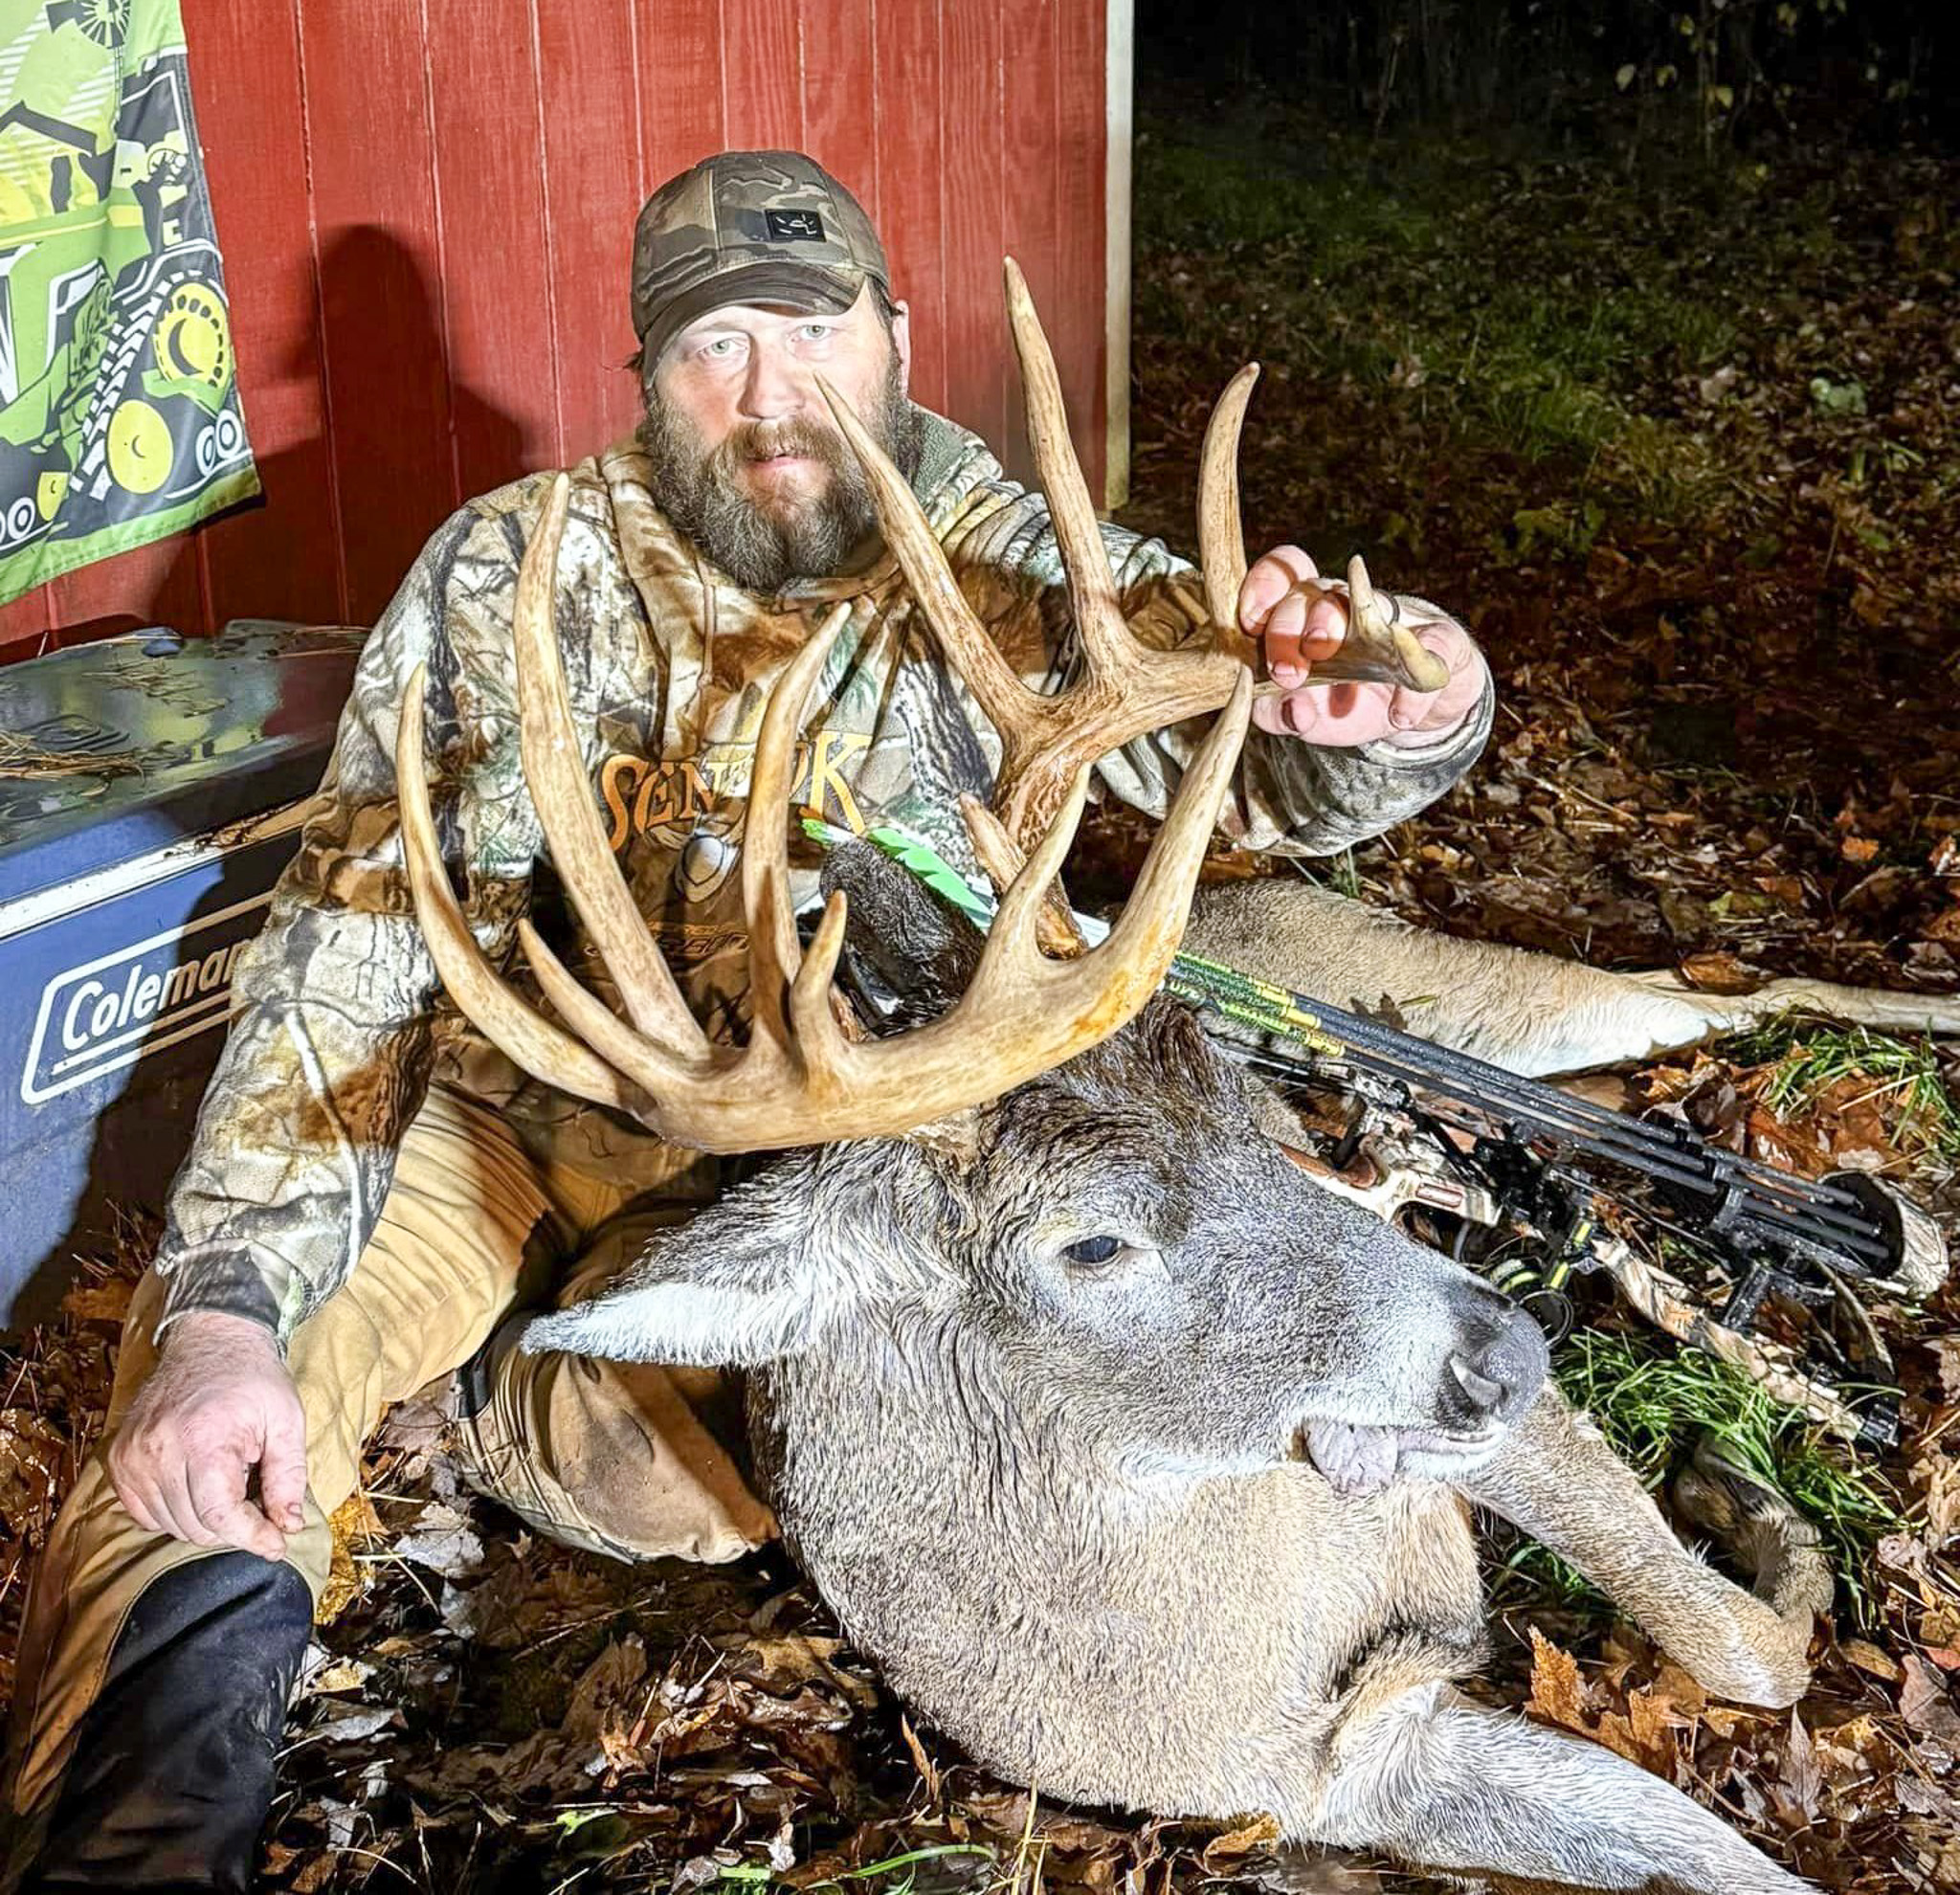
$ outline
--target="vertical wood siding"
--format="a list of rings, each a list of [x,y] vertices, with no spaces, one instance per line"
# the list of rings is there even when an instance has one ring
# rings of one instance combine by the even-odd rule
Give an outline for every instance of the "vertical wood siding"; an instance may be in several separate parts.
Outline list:
[[[64,577],[0,611],[0,660],[153,622],[203,633],[236,615],[372,622],[428,535],[459,502],[529,469],[572,461],[630,429],[636,410],[626,285],[632,220],[652,187],[716,148],[786,145],[806,148],[858,192],[880,226],[915,323],[915,395],[974,428],[1017,464],[1025,450],[997,281],[1001,255],[1018,256],[1046,316],[1085,464],[1100,491],[1104,449],[1104,0],[184,0],[194,95],[227,277],[247,418],[266,492],[262,502],[203,528]]]

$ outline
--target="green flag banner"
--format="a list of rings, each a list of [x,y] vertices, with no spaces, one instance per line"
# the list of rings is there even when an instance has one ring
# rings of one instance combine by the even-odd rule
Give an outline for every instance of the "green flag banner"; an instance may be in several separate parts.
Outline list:
[[[239,404],[228,307],[189,92],[187,51],[178,0],[0,0],[0,604],[83,564],[160,539],[259,490]]]

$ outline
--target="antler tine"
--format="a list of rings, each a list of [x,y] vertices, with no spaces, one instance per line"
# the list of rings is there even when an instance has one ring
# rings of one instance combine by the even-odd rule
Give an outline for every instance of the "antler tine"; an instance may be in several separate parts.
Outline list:
[[[1331,659],[1319,661],[1314,668],[1325,677],[1354,677],[1403,685],[1424,693],[1441,689],[1450,679],[1447,661],[1422,645],[1410,630],[1394,621],[1374,591],[1363,558],[1358,553],[1350,558],[1348,568],[1350,623],[1347,640]]]
[[[640,1032],[670,1046],[704,1053],[707,1045],[639,912],[609,846],[589,782],[553,624],[555,572],[568,508],[569,479],[562,472],[555,479],[521,567],[513,615],[522,759],[524,774],[558,872],[614,981],[627,1013]]]
[[[1088,488],[1072,443],[1056,365],[1024,277],[1015,261],[1010,256],[1002,264],[1008,313],[1020,367],[1030,444],[1063,563],[1077,632],[1091,676],[1118,679],[1133,660],[1137,649],[1123,616],[1106,550]]]
[[[794,748],[812,690],[835,639],[852,613],[849,603],[838,604],[783,671],[768,699],[752,761],[741,864],[743,902],[748,931],[751,1008],[751,1049],[764,1040],[787,1054],[791,1048],[785,1006],[801,962],[789,879],[786,812],[792,784]]]
[[[974,1033],[998,1010],[1013,1014],[1013,989],[1033,987],[1038,992],[1045,1037],[1059,1034],[1040,1070],[1103,1039],[1133,1016],[1157,989],[1182,939],[1197,877],[1249,725],[1252,697],[1251,673],[1243,669],[1184,779],[1119,920],[1102,945],[1077,960],[1044,961],[1028,949],[1041,896],[1071,841],[1086,786],[1086,773],[1077,779],[1066,806],[1002,900],[979,970],[954,1016],[970,1012]]]
[[[992,810],[970,793],[961,795],[958,806],[980,865],[999,895],[1004,893],[1024,868],[1028,857]],[[1037,943],[1045,954],[1069,956],[1082,952],[1086,946],[1058,883],[1049,890],[1037,922]]]
[[[1031,711],[1037,712],[1043,701],[1021,681],[968,602],[950,569],[943,548],[910,485],[867,431],[850,404],[824,376],[816,376],[817,385],[839,428],[863,467],[884,536],[943,650],[1006,743],[1027,727]]]
[[[504,984],[479,948],[458,905],[440,857],[423,759],[426,667],[418,664],[411,676],[401,707],[394,752],[405,862],[417,917],[438,972],[459,1010],[518,1065],[537,1079],[593,1103],[630,1111],[642,1103],[632,1084],[596,1054],[533,1010]]]
[[[1089,786],[1090,767],[1085,764],[1076,772],[1058,812],[1001,894],[984,952],[1005,961],[1024,957],[1038,945],[1041,917],[1046,907],[1050,890],[1075,839]]]
[[[1254,684],[1249,668],[1240,668],[1232,694],[1189,769],[1120,917],[1095,953],[1134,962],[1132,1013],[1155,991],[1182,941],[1198,875],[1249,726]]]
[[[1220,396],[1208,422],[1201,452],[1197,521],[1199,553],[1209,614],[1217,633],[1229,639],[1238,636],[1238,597],[1248,568],[1243,536],[1238,466],[1238,453],[1246,409],[1260,370],[1256,361],[1241,368]]]
[[[832,1005],[832,984],[845,942],[848,902],[843,890],[835,890],[829,899],[791,989],[790,1007],[791,1028],[807,1075],[822,1077],[819,1082],[833,1082],[848,1043]]]

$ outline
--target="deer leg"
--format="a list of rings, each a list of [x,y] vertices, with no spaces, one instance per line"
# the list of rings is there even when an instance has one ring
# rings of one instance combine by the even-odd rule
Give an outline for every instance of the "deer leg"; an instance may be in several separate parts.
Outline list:
[[[1829,1606],[1832,1580],[1815,1529],[1782,1498],[1761,1485],[1715,1445],[1704,1443],[1681,1491],[1692,1518],[1754,1571],[1754,1592],[1738,1587],[1682,1546],[1637,1478],[1592,1425],[1548,1386],[1489,1462],[1459,1483],[1461,1491],[1558,1552],[1605,1592],[1707,1690],[1732,1700],[1777,1708],[1795,1703],[1809,1685],[1808,1649],[1815,1615]]]
[[[1694,992],[1670,973],[1615,973],[1531,950],[1433,933],[1309,883],[1274,878],[1201,888],[1185,936],[1185,947],[1337,1007],[1367,1010],[1390,1001],[1413,1033],[1529,1077],[1572,1073],[1691,1046],[1793,1008],[1807,1008],[1865,1024],[1949,1034],[1960,1032],[1960,1003],[1953,996],[1889,993],[1802,980],[1776,981],[1748,996]]]
[[[1446,1686],[1430,1685],[1403,1692],[1371,1714],[1344,1724],[1334,1742],[1331,1773],[1312,1820],[1313,1839],[1347,1846],[1383,1849],[1422,1867],[1495,1875],[1503,1887],[1638,1891],[1651,1895],[1800,1895],[1813,1886],[1779,1866],[1673,1786],[1596,1744],[1472,1704]]]

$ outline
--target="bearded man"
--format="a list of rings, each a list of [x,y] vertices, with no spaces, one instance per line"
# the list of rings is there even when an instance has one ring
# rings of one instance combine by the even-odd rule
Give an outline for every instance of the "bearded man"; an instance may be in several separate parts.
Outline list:
[[[550,482],[536,475],[468,504],[434,534],[368,643],[318,813],[236,976],[231,1034],[172,1194],[163,1246],[133,1300],[103,1443],[87,1462],[40,1562],[22,1639],[11,1764],[12,1871],[34,1888],[247,1888],[272,1789],[273,1753],[331,1556],[330,1514],[356,1490],[361,1449],[386,1404],[418,1393],[443,1405],[465,1476],[544,1534],[620,1558],[735,1558],[773,1530],[715,1432],[712,1386],[690,1371],[520,1352],[513,1311],[579,1296],[633,1260],[648,1233],[715,1193],[717,1165],[527,1080],[445,1009],[404,881],[391,753],[406,682],[427,663],[431,790],[472,927],[497,960],[530,915],[589,984],[604,970],[559,898],[519,763],[510,625],[518,568]],[[736,153],[711,158],[656,192],[637,221],[631,289],[646,410],[636,437],[574,468],[554,607],[571,699],[614,853],[694,1007],[712,1029],[740,1018],[746,956],[736,866],[751,750],[769,686],[837,601],[851,603],[795,798],[842,827],[895,822],[968,864],[957,798],[989,788],[997,743],[962,686],[939,665],[813,379],[830,378],[909,479],[979,615],[1031,678],[1066,661],[1070,625],[1045,502],[1010,482],[981,441],[908,400],[909,324],[870,222],[845,189],[799,154]],[[1489,676],[1462,629],[1416,600],[1398,608],[1451,673],[1439,693],[1297,686],[1345,635],[1345,606],[1310,588],[1306,556],[1285,546],[1252,568],[1239,609],[1281,691],[1261,700],[1225,825],[1244,847],[1324,855],[1422,809],[1469,767],[1490,726]],[[1160,545],[1107,529],[1126,617],[1159,645],[1210,636],[1196,576]],[[1158,814],[1197,733],[1170,730],[1104,762],[1104,791]]]

